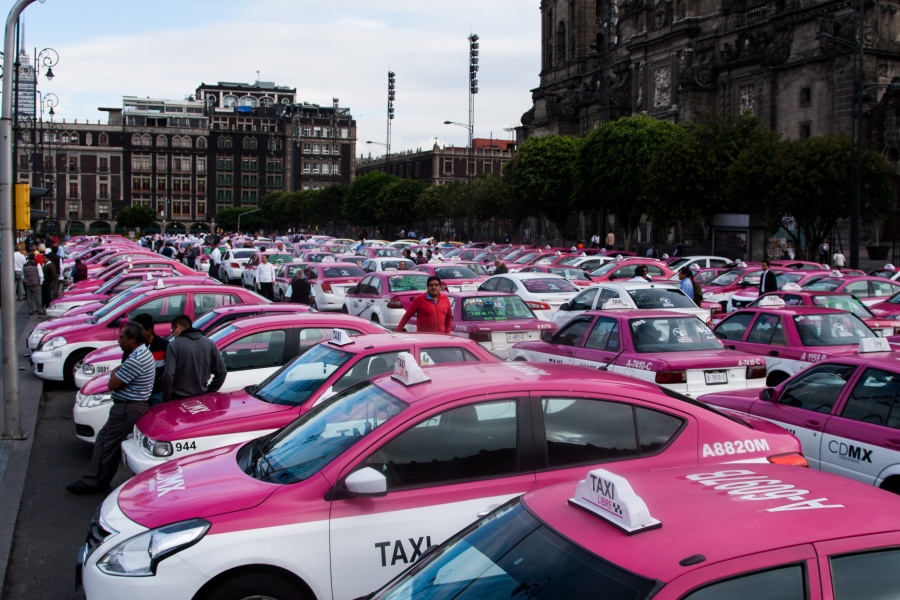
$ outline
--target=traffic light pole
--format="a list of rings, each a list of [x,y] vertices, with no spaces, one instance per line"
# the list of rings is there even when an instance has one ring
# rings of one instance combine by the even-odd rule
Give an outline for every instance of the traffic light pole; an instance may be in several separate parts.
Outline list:
[[[16,352],[15,314],[17,306],[15,294],[14,263],[15,233],[13,226],[12,150],[13,88],[13,66],[17,55],[14,33],[18,19],[23,10],[36,0],[18,0],[10,11],[5,24],[4,53],[4,69],[7,76],[2,78],[2,112],[0,116],[0,336],[2,340],[2,362],[4,414],[4,439],[24,439],[25,435],[21,427],[20,410],[18,359]]]

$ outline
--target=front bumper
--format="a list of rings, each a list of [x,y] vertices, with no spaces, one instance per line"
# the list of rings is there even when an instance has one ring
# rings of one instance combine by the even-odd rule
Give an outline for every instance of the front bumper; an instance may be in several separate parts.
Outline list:
[[[104,426],[108,419],[109,413],[112,406],[112,401],[88,408],[84,408],[79,405],[79,401],[82,396],[80,392],[76,394],[76,399],[73,408],[73,421],[75,425],[76,433],[76,437],[81,440],[90,443],[94,443],[98,432]]]
[[[163,464],[167,462],[166,458],[160,457],[151,457],[140,449],[133,434],[127,437],[121,444],[122,459],[127,468],[137,475],[153,467]]]
[[[41,379],[57,381],[64,381],[64,367],[67,356],[64,352],[62,348],[58,348],[50,351],[33,351],[30,358],[32,363],[35,375]]]

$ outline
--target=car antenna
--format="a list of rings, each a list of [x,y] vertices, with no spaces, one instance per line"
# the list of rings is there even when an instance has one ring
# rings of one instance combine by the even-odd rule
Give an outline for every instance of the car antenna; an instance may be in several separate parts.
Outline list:
[[[623,348],[614,358],[603,366],[598,369],[598,370],[603,371],[609,371],[609,367],[624,353],[625,349]]]

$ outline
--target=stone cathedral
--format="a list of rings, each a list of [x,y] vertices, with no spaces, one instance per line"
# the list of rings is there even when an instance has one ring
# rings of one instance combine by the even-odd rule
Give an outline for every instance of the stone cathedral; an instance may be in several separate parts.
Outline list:
[[[789,140],[817,135],[852,133],[855,100],[859,81],[858,22],[863,21],[863,143],[897,164],[900,153],[900,0],[541,0],[541,85],[533,91],[533,107],[522,116],[521,138],[555,134],[583,136],[604,121],[639,113],[675,122],[687,122],[704,113],[751,112]]]

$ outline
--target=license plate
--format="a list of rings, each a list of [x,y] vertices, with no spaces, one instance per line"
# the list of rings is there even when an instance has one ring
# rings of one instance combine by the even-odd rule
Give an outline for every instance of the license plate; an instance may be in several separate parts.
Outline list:
[[[508,332],[506,335],[507,342],[510,343],[525,341],[527,340],[527,333],[523,332],[511,332],[513,333]]]
[[[709,385],[726,384],[728,380],[727,373],[726,371],[707,371],[704,372],[706,384]]]

